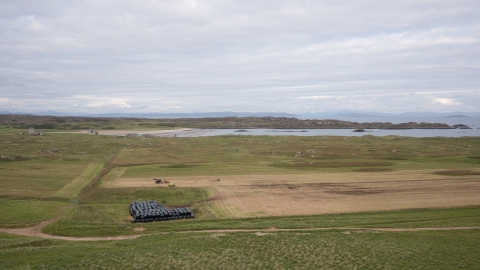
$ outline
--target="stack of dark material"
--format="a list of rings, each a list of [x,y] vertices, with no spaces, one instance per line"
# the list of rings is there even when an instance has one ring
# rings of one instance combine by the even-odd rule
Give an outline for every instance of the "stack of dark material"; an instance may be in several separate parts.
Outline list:
[[[181,208],[166,209],[160,204],[154,200],[152,201],[143,201],[135,202],[131,203],[130,208],[130,213],[133,217],[133,222],[144,222],[161,221],[174,219],[189,218],[194,218],[194,214],[187,207]]]

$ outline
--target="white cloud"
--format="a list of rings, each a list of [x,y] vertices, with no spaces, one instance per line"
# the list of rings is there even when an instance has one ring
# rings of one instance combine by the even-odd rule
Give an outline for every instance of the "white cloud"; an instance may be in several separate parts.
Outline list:
[[[462,103],[455,100],[456,99],[444,98],[437,98],[433,100],[435,103],[448,106],[452,106],[461,105]]]
[[[110,108],[131,108],[131,105],[127,104],[128,103],[124,100],[120,99],[114,99],[112,100],[106,100],[97,102],[87,103],[86,106],[88,107],[101,108],[105,107]]]
[[[311,99],[315,100],[320,99],[334,99],[345,98],[345,96],[305,96],[303,97],[298,97],[298,99]]]

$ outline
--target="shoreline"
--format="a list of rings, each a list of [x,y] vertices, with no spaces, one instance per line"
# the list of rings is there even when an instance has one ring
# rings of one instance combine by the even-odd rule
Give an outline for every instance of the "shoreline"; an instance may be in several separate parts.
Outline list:
[[[261,135],[276,136],[284,136],[288,135],[297,136],[362,136],[366,135],[383,136],[387,136],[391,135],[405,137],[461,137],[465,136],[470,137],[480,137],[480,129],[449,129],[441,128],[435,129],[431,128],[379,129],[373,129],[365,128],[363,132],[354,132],[354,128],[322,128],[318,129],[308,128],[298,129],[276,128],[257,128],[239,129],[230,129],[225,128],[217,129],[207,128],[209,129],[193,128],[182,128],[180,129],[168,129],[158,130],[154,129],[134,130],[96,130],[99,135],[125,137],[153,138],[158,137],[184,137],[182,138],[194,137],[232,135],[246,135],[257,136]],[[52,134],[59,133],[57,134],[65,133],[89,135],[88,130],[81,130],[79,131],[67,131],[47,132]]]
[[[157,130],[98,130],[98,135],[117,136],[125,136],[128,134],[138,134],[138,137],[144,136],[148,135],[154,137],[168,137],[183,136],[181,137],[188,136],[197,136],[205,134],[212,129],[200,129],[184,128],[179,129]],[[82,130],[77,132],[61,132],[64,133],[68,133],[83,134],[88,135],[88,130]]]

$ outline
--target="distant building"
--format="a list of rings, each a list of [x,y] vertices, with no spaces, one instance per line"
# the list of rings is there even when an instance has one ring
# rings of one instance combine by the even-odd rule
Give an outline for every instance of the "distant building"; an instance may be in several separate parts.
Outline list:
[[[91,128],[89,128],[88,133],[90,135],[98,135],[98,131],[96,131]]]
[[[40,131],[36,131],[35,128],[32,127],[28,129],[28,133],[29,135],[38,136],[43,136],[43,132],[39,130]]]

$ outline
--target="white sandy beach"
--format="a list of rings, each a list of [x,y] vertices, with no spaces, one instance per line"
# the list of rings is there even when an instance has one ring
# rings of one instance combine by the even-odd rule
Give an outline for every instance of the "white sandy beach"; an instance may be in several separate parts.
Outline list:
[[[152,136],[159,137],[173,137],[177,136],[182,137],[198,136],[206,133],[210,130],[202,129],[197,129],[181,128],[183,129],[161,130],[98,130],[98,135],[119,136],[124,136],[128,134],[136,133],[140,135],[144,135],[148,134]],[[73,133],[84,134],[88,134],[88,130],[82,130],[78,132],[71,132]]]

